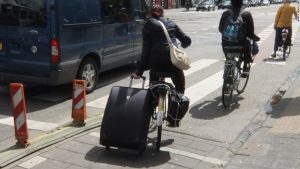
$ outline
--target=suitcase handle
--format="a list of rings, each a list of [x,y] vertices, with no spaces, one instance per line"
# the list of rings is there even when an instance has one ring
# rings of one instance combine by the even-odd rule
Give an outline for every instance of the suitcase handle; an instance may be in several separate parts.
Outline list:
[[[143,80],[142,85],[143,90],[144,89],[146,78],[145,76],[141,76],[142,80]],[[130,80],[129,87],[132,87],[132,83],[134,78],[132,77],[134,76],[130,76]]]

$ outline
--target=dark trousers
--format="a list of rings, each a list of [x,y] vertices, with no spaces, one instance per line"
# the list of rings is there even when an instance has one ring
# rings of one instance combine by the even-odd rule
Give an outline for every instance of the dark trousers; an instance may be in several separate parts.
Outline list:
[[[279,46],[281,46],[280,43],[281,45],[282,39],[282,34],[281,36],[282,30],[285,28],[276,28],[275,42],[274,45],[274,52],[275,52],[277,51]],[[290,42],[291,42],[292,30],[292,28],[291,27],[287,27],[288,31],[288,39],[286,39]]]
[[[171,79],[175,86],[175,89],[176,91],[181,93],[184,94],[185,88],[185,77],[183,71],[179,69],[175,69],[177,70],[171,73],[167,73],[169,74]],[[154,81],[158,81],[159,80],[159,76],[157,76],[157,74],[155,71],[151,71],[150,69],[150,83]]]

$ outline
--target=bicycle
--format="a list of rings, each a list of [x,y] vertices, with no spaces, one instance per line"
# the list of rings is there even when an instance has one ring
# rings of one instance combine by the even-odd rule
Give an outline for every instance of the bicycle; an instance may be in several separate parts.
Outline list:
[[[291,40],[289,36],[290,36],[289,33],[289,29],[287,28],[283,28],[281,34],[281,39],[282,37],[281,45],[283,52],[283,60],[285,61],[287,56],[290,54],[291,50],[291,42],[290,42]]]
[[[241,46],[225,46],[224,48],[226,60],[225,62],[223,78],[224,79],[222,89],[222,101],[224,108],[229,107],[233,99],[233,91],[236,90],[238,94],[239,94],[243,93],[247,85],[249,78],[249,74],[245,77],[241,77],[241,76],[243,72],[242,68],[244,63],[242,60],[243,54],[243,47]],[[250,68],[251,68],[251,63],[249,64]]]
[[[174,88],[172,84],[165,82],[165,78],[170,76],[167,75],[169,74],[162,73],[158,73],[159,77],[159,80],[157,81],[152,82],[149,86],[149,88],[152,93],[152,94],[156,99],[158,104],[157,107],[156,111],[154,111],[152,119],[156,120],[157,132],[156,150],[160,150],[161,144],[162,126],[164,122],[165,119],[166,121],[167,113],[167,107],[168,109],[167,103],[167,99],[169,99],[170,94],[172,90]]]

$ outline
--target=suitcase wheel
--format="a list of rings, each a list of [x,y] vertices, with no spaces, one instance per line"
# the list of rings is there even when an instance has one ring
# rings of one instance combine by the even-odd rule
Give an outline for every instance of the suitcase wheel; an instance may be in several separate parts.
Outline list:
[[[110,148],[110,146],[105,146],[106,150],[108,151]]]
[[[142,155],[145,150],[146,150],[146,146],[140,146],[138,149],[138,154],[141,155]]]

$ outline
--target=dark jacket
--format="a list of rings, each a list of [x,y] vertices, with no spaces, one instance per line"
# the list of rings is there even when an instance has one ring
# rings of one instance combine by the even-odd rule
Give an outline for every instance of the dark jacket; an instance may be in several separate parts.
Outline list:
[[[168,43],[162,27],[158,20],[162,21],[166,27],[173,43],[176,44],[176,37],[181,43],[181,47],[188,47],[191,43],[191,39],[180,29],[176,23],[166,18],[161,17],[159,18],[152,18],[148,20],[143,29],[143,45],[142,54],[140,62],[137,67],[137,75],[142,75],[144,71],[149,67],[151,70],[161,72],[171,73],[178,70],[175,66],[172,65],[170,58],[170,53]]]
[[[251,39],[257,41],[259,40],[259,37],[255,35],[254,30],[254,25],[253,18],[250,12],[246,11],[242,11],[242,14],[241,14],[244,24],[245,22],[246,32],[246,36]],[[240,13],[240,9],[231,8],[233,9],[229,9],[224,12],[223,13],[220,20],[219,27],[219,32],[222,33],[225,28],[225,23],[227,22],[227,18],[231,15],[232,11],[234,13],[235,19],[237,18],[239,13]]]

